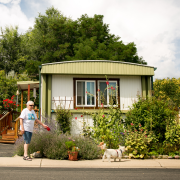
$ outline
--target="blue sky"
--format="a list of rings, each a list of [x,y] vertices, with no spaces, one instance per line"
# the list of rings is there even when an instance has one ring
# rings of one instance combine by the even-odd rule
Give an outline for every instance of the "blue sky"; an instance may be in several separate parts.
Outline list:
[[[0,27],[4,28],[11,25],[13,26],[18,25],[20,33],[25,33],[29,27],[33,27],[35,18],[38,17],[38,13],[45,14],[46,9],[53,6],[62,12],[65,16],[70,17],[75,20],[83,14],[87,14],[91,16],[98,14],[104,15],[104,23],[109,24],[110,32],[121,37],[121,40],[126,43],[130,42],[134,42],[137,46],[139,56],[143,56],[144,60],[151,66],[157,67],[154,79],[158,78],[160,79],[169,77],[170,78],[174,77],[179,79],[180,75],[180,23],[180,0],[102,0],[0,0]]]

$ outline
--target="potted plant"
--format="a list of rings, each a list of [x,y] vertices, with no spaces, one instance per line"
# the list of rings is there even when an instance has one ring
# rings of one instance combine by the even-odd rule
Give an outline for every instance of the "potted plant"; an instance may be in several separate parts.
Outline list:
[[[79,149],[80,148],[76,147],[75,140],[69,140],[71,141],[66,141],[65,144],[68,151],[68,154],[69,158],[67,159],[74,161],[79,160],[77,158]]]

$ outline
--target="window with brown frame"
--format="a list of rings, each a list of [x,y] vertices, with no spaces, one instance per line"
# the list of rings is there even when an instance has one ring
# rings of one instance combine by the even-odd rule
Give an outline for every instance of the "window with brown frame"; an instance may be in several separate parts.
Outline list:
[[[73,84],[74,90],[74,108],[80,109],[84,108],[85,109],[97,109],[102,106],[107,107],[110,105],[117,106],[119,106],[120,102],[119,101],[119,79],[109,79],[107,82],[106,79],[99,78],[91,78],[93,79],[85,78],[73,78],[74,86]]]

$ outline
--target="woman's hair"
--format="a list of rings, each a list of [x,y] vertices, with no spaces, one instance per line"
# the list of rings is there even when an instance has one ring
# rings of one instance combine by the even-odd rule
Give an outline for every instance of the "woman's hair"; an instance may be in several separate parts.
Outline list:
[[[27,106],[31,104],[35,104],[34,103],[33,101],[28,101],[27,104]]]

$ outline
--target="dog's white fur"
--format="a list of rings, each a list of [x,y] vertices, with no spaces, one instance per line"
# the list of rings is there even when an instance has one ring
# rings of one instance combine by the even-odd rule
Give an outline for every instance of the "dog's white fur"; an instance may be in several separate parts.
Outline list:
[[[115,150],[117,149],[106,149],[106,144],[104,144],[103,146],[103,150],[104,148],[105,150],[102,160],[103,162],[106,156],[109,162],[111,162],[110,159],[111,157],[115,159],[113,160],[116,161],[116,158],[119,159],[120,162],[122,157],[123,152],[125,152],[125,146],[120,146],[119,144],[119,149]]]

